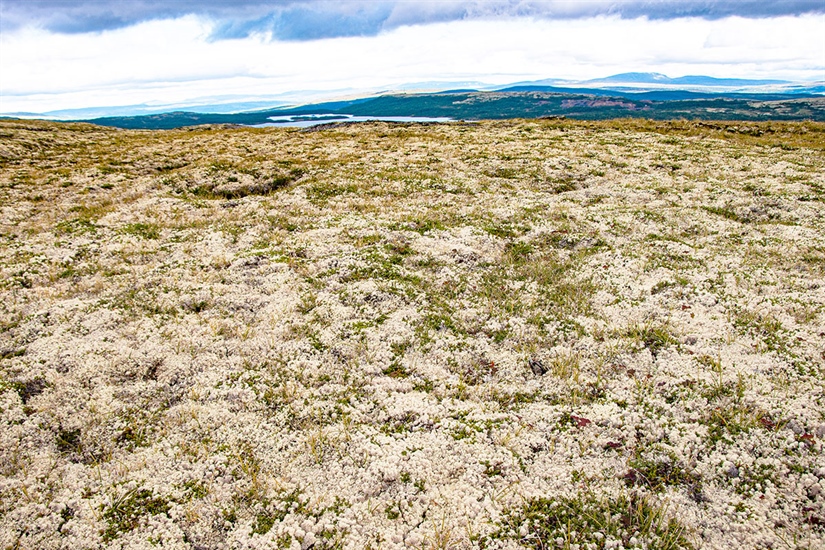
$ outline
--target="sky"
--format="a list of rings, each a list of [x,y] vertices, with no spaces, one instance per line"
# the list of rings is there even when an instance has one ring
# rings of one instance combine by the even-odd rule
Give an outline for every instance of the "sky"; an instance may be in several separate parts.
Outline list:
[[[624,72],[659,72],[673,77],[698,74],[726,78],[760,78],[812,81],[825,81],[825,0],[706,0],[406,1],[112,0],[0,0],[0,112],[46,112],[63,109],[142,104],[185,105],[197,102],[278,97],[291,101],[373,92],[418,83],[421,88],[434,87],[433,82],[501,84],[551,78],[586,80]]]

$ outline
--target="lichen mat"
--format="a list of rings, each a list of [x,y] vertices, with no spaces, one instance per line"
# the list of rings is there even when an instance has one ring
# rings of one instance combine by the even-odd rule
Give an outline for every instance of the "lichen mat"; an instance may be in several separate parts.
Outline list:
[[[825,318],[825,125],[619,121],[592,123],[552,120],[423,125],[378,123],[344,125],[315,131],[205,127],[154,133],[24,121],[0,121],[0,548],[579,548],[822,548],[825,544],[825,372]]]

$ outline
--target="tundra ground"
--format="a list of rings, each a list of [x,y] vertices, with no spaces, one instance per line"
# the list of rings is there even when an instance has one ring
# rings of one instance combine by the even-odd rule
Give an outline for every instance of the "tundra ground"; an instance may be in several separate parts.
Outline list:
[[[373,123],[325,126],[312,131],[215,127],[168,131],[128,131],[24,121],[0,121],[0,547],[28,549],[145,548],[487,548],[646,549],[823,548],[825,534],[825,125],[619,121],[595,123],[550,120],[416,125]]]

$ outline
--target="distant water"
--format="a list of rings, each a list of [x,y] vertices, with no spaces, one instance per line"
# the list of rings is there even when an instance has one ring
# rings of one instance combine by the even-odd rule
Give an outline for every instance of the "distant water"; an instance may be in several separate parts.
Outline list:
[[[427,117],[405,116],[386,117],[376,116],[358,116],[339,114],[306,114],[302,115],[291,115],[267,117],[274,122],[254,125],[256,127],[308,127],[322,124],[344,122],[379,121],[396,122],[449,122],[455,120],[448,117]]]

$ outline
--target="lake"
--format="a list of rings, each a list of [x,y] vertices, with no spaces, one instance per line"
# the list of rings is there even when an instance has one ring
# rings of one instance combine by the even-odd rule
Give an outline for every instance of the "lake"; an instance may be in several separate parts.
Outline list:
[[[455,119],[446,117],[388,116],[390,117],[372,116],[359,116],[328,113],[330,114],[310,114],[277,116],[267,117],[273,122],[254,125],[256,127],[308,127],[321,124],[344,122],[379,121],[396,122],[449,122]]]

